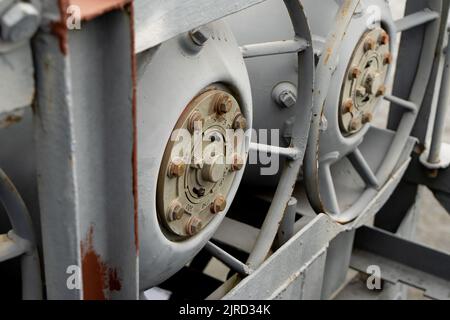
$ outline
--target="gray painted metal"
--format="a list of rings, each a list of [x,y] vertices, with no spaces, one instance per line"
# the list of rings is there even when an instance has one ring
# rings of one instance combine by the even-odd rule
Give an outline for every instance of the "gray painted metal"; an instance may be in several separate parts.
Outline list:
[[[42,227],[47,295],[48,299],[90,299],[113,298],[138,299],[137,236],[135,222],[135,198],[133,192],[134,175],[133,162],[134,129],[133,106],[133,78],[132,21],[125,11],[117,10],[89,21],[85,21],[81,30],[67,31],[67,56],[63,49],[65,44],[47,28],[40,30],[34,41],[37,83],[37,103],[35,125]],[[59,23],[59,9],[56,2],[46,2],[47,13],[55,12],[52,22]],[[68,287],[68,267],[80,268],[74,275],[79,286],[74,288]],[[112,286],[103,282],[109,279]]]
[[[0,262],[14,257],[21,256],[22,283],[23,299],[42,299],[43,291],[40,263],[33,227],[30,215],[23,200],[15,187],[5,173],[0,168],[0,201],[5,208],[13,229],[5,237],[6,242],[0,241]]]
[[[223,17],[242,10],[265,0],[218,0],[214,1],[206,0],[191,0],[187,1],[169,0],[160,1],[134,0],[135,10],[136,46],[136,54],[144,51],[191,29],[214,21]]]
[[[357,232],[355,239],[355,245],[356,249],[353,253],[351,267],[365,273],[369,265],[376,265],[380,267],[382,278],[394,284],[401,282],[425,291],[425,296],[436,299],[450,299],[450,255],[423,246],[401,238],[387,232],[378,229],[366,227],[362,227]]]
[[[443,142],[447,113],[450,102],[450,48],[448,47],[450,43],[450,34],[447,29],[448,36],[446,53],[445,58],[445,63],[442,77],[442,81],[440,89],[435,117],[431,142],[427,161],[423,164],[430,169],[436,169],[448,167],[450,164],[450,159],[446,159],[447,161],[442,161],[441,156],[441,150]]]
[[[342,139],[341,135],[330,129],[336,127],[330,119],[335,119],[333,104],[329,106],[324,106],[325,115],[328,120],[328,130],[311,134],[308,146],[308,151],[305,160],[305,179],[310,201],[317,212],[326,212],[332,215],[339,222],[346,223],[356,218],[360,213],[359,203],[361,199],[367,199],[375,194],[378,188],[371,187],[375,181],[370,170],[361,170],[365,161],[360,162],[355,168],[360,171],[361,177],[370,183],[364,191],[360,193],[353,205],[348,203],[348,198],[338,197],[337,179],[332,170],[332,165],[340,167],[343,158],[358,148],[362,148],[367,142],[366,135],[368,131],[363,129],[359,134],[347,139]],[[424,98],[425,90],[422,79],[430,79],[436,49],[439,45],[440,27],[446,21],[422,19],[427,22],[426,35],[422,44],[421,57],[417,72],[413,76],[415,80],[408,99],[411,103],[393,98],[399,101],[410,110],[415,110],[414,106],[421,106]],[[390,147],[386,151],[382,163],[375,167],[376,185],[382,186],[390,176],[402,153],[405,144],[412,130],[418,112],[404,112],[398,126]],[[340,89],[339,86],[330,86],[331,93],[324,86],[328,86],[333,79],[331,76],[332,70],[339,81],[341,77],[343,61],[347,61],[340,54],[339,65],[335,62],[330,64],[329,70],[325,69],[331,75],[323,81],[317,80],[316,92],[326,92],[329,96],[326,103],[335,103],[333,98]],[[388,32],[395,33],[395,26],[389,13],[383,4],[379,3],[382,9],[381,20]],[[429,1],[426,5],[438,12],[444,10],[440,1]],[[360,35],[350,32],[346,32],[347,37],[339,38],[339,43],[350,41]],[[349,30],[357,25],[357,19],[353,19],[349,26]],[[317,73],[319,78],[323,63],[319,61]],[[321,60],[330,61],[328,55],[322,55]],[[366,161],[370,161],[373,152],[366,155]],[[325,100],[316,99],[316,103],[324,103]],[[342,45],[345,53],[349,49]],[[352,7],[351,13],[355,12],[356,7]],[[397,48],[392,41],[391,48]],[[395,49],[393,49],[393,56],[397,55]],[[337,55],[334,49],[330,53]],[[347,52],[343,55],[347,58]],[[356,160],[354,155],[351,159]]]
[[[287,160],[283,169],[270,207],[262,226],[254,247],[247,261],[247,265],[253,269],[257,268],[265,259],[275,238],[286,208],[293,192],[296,181],[302,164],[308,136],[311,123],[311,119],[314,115],[314,109],[312,109],[312,88],[314,81],[313,49],[310,46],[298,54],[298,83],[304,84],[298,88],[298,96],[296,108],[298,113],[293,124],[290,147],[295,148],[301,151],[301,156],[294,160]],[[293,27],[297,37],[302,38],[311,43],[311,37],[306,16],[304,14],[302,6],[297,0],[285,0],[284,2],[290,15]]]
[[[211,242],[209,242],[205,245],[205,249],[213,256],[224,263],[226,265],[232,270],[242,275],[247,275],[251,274],[252,270],[245,264],[241,262],[216,245]]]
[[[242,281],[224,297],[225,300],[244,299],[265,299],[288,298],[288,293],[295,294],[297,298],[305,297],[316,298],[320,298],[321,281],[317,282],[322,276],[325,263],[326,251],[329,241],[342,231],[342,228],[325,215],[319,215],[314,220],[298,233],[270,257],[253,273]],[[309,278],[309,272],[316,268],[320,277],[316,276]],[[294,289],[294,287],[300,288],[300,291]],[[312,279],[312,283],[308,282]]]

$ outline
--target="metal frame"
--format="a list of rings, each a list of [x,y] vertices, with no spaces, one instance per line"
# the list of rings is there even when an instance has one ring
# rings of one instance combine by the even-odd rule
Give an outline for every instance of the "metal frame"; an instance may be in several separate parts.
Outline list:
[[[42,13],[44,25],[33,40],[36,77],[35,135],[36,139],[47,295],[48,299],[137,299],[139,295],[139,253],[136,154],[136,78],[135,53],[152,48],[181,33],[257,4],[264,0],[202,1],[186,1],[181,5],[175,0],[165,2],[140,0],[134,2],[137,16],[134,21],[132,2],[125,0],[108,1],[95,8],[84,8],[83,30],[71,31],[65,27],[67,6],[71,4],[85,5],[84,1],[56,1],[44,0]],[[330,244],[339,235],[351,235],[354,230],[373,222],[374,217],[398,185],[411,160],[409,154],[415,142],[409,135],[417,114],[430,110],[428,100],[422,101],[426,88],[418,81],[409,88],[415,94],[409,97],[395,92],[385,99],[409,111],[396,118],[401,126],[391,145],[393,151],[379,171],[380,189],[368,198],[357,219],[346,225],[341,225],[324,213],[313,218],[305,216],[292,226],[297,211],[292,195],[304,156],[309,131],[309,148],[305,160],[310,163],[316,155],[323,103],[326,97],[326,87],[316,92],[313,105],[312,87],[300,86],[298,108],[302,113],[294,125],[291,146],[286,149],[252,143],[252,148],[260,152],[274,152],[286,157],[286,162],[270,207],[245,265],[216,245],[208,242],[206,249],[237,273],[209,298],[242,299],[288,298],[309,299],[328,297],[343,280],[323,278],[326,268],[343,268],[350,262],[344,259],[335,266],[329,264],[333,250]],[[375,229],[362,228],[356,234],[356,244],[366,252],[355,251],[351,263],[362,272],[375,253],[390,260],[381,260],[389,271],[387,280],[421,286],[416,276],[433,273],[435,277],[425,287],[431,297],[446,298],[448,286],[436,277],[449,281],[447,272],[436,274],[432,267],[414,265],[409,256],[399,255],[398,251],[384,251],[375,240],[383,241],[389,248],[430,257],[447,265],[448,257]],[[286,42],[257,44],[240,48],[246,58],[290,52],[299,52],[299,83],[313,83],[314,75],[313,64],[314,54],[308,24],[299,0],[285,0],[297,37]],[[40,298],[39,271],[33,235],[29,224],[21,225],[29,216],[16,190],[6,203],[5,207],[17,206],[8,213],[20,212],[19,223],[14,225],[8,241],[2,243],[0,255],[9,258],[24,253],[24,298]],[[348,0],[341,7],[337,27],[323,45],[333,48],[324,66],[316,70],[316,80],[328,85],[338,58],[339,43],[334,40],[342,38],[359,2]],[[398,30],[403,32],[434,21],[439,17],[435,10],[420,10],[396,23]],[[436,41],[440,51],[444,21],[429,27],[430,37],[424,32],[426,41]],[[79,266],[80,289],[67,288],[68,266]],[[442,114],[447,96],[447,71],[444,80],[437,114]],[[418,69],[418,73],[438,83],[435,60],[432,70]],[[406,279],[392,268],[394,259],[413,277]],[[278,231],[282,235],[278,250],[267,258]],[[433,183],[447,192],[445,171]],[[435,135],[440,133],[442,126],[437,116]],[[350,237],[342,245],[348,249],[354,239]],[[317,166],[306,170],[317,177]],[[434,138],[432,150],[436,150],[440,138]],[[416,157],[410,170],[418,171]],[[424,56],[428,65],[434,57]],[[106,37],[112,40],[107,43],[98,41]],[[446,12],[440,16],[443,21],[447,16]],[[429,1],[435,6],[440,1]]]

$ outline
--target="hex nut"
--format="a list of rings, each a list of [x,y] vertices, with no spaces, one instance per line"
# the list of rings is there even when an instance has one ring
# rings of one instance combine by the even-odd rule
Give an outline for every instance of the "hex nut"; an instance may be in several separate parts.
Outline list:
[[[352,119],[350,123],[350,130],[352,131],[356,131],[360,129],[362,125],[361,120],[359,117],[355,117],[357,118]]]
[[[1,36],[4,41],[17,42],[29,39],[38,29],[40,21],[40,16],[38,11],[31,3],[20,2],[15,4],[0,17]]]
[[[197,111],[193,113],[189,119],[188,124],[188,129],[191,133],[192,135],[195,131],[199,130],[200,131],[204,123],[204,119],[201,113]]]
[[[194,29],[189,32],[189,35],[196,46],[203,46],[208,40],[211,36],[211,33],[208,27],[204,26],[201,26],[201,27]]]
[[[238,113],[235,117],[233,123],[233,129],[236,130],[245,130],[247,127],[247,121],[245,117],[240,113]]]
[[[390,53],[386,53],[383,58],[383,62],[385,65],[389,65],[392,64],[393,58],[392,54]]]
[[[351,68],[349,74],[349,79],[352,80],[356,79],[357,78],[361,75],[361,70],[357,67],[355,66]]]
[[[225,210],[227,203],[225,197],[221,195],[220,195],[216,197],[211,205],[210,209],[211,213],[216,214],[221,212]]]
[[[389,34],[385,31],[383,30],[380,35],[378,41],[380,45],[385,45],[389,44],[390,38]]]
[[[353,101],[352,99],[350,99],[346,100],[343,104],[342,109],[343,107],[343,112],[345,113],[349,113],[353,111],[354,106]]]
[[[366,52],[372,50],[374,50],[376,46],[376,43],[374,39],[372,38],[368,38],[364,44],[364,49]]]
[[[373,119],[373,114],[370,112],[365,113],[362,117],[362,124],[365,124],[371,122]]]
[[[169,167],[169,171],[168,173],[169,177],[180,177],[185,174],[186,168],[186,164],[184,160],[180,158],[175,158],[170,162]]]
[[[378,89],[376,95],[377,97],[384,96],[386,91],[386,89],[385,85],[381,85]]]
[[[241,156],[237,154],[234,154],[233,157],[232,162],[233,160],[231,167],[232,171],[239,171],[243,168],[244,164],[244,162]]]
[[[291,91],[289,90],[285,90],[287,91],[284,91],[280,94],[279,99],[283,106],[287,108],[291,108],[292,107],[296,104],[297,100],[297,98],[295,94]]]
[[[229,96],[225,94],[220,94],[216,99],[214,108],[217,114],[222,115],[227,113],[231,110],[233,102]]]
[[[191,217],[187,223],[186,226],[186,231],[188,235],[192,236],[196,234],[201,230],[202,226],[202,222],[199,218],[195,217]]]
[[[169,208],[168,213],[168,220],[171,221],[181,220],[185,212],[185,211],[182,205],[179,200],[173,200]]]

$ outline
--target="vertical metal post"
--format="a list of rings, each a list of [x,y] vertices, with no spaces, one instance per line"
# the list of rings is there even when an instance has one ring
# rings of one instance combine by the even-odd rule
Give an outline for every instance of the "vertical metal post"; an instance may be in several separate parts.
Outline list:
[[[450,35],[449,29],[447,27],[448,38],[448,42],[446,50],[445,58],[445,62],[440,91],[439,97],[434,124],[432,137],[428,159],[429,164],[436,164],[441,161],[440,156],[441,149],[445,127],[447,111],[450,103]]]
[[[278,234],[278,245],[281,246],[287,242],[294,234],[294,229],[295,221],[297,210],[297,199],[292,196],[287,205],[284,216],[279,229]]]
[[[42,30],[34,39],[37,85],[37,100],[35,124],[43,241],[47,293],[48,299],[138,299],[138,250],[137,221],[135,119],[135,62],[132,5],[128,0],[102,1],[93,5],[88,1],[73,0],[69,1],[44,1],[46,15],[50,25]],[[66,16],[68,4],[79,6],[82,20],[80,30],[68,30]]]

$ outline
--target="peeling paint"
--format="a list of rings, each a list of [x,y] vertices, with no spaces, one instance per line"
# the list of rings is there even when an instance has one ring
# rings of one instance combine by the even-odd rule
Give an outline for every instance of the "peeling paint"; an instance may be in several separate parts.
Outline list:
[[[122,287],[121,280],[117,269],[109,266],[104,262],[99,254],[95,250],[93,245],[94,235],[94,227],[91,226],[84,241],[81,242],[82,269],[83,297],[84,300],[105,300],[110,298],[109,293],[112,291],[120,291]]]

